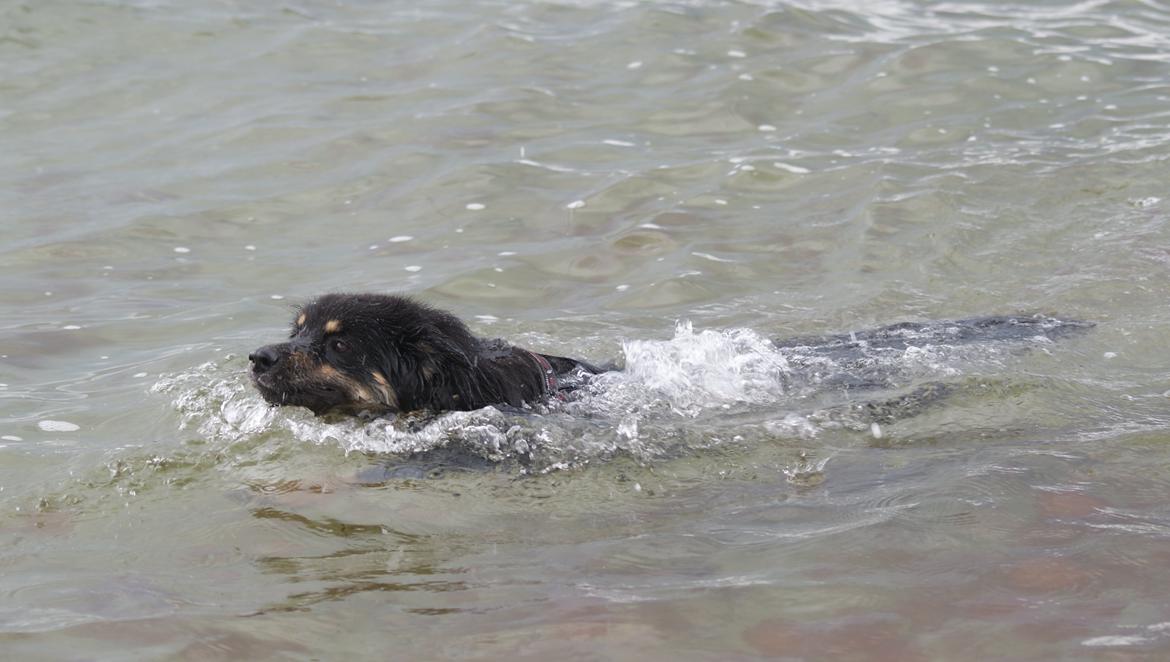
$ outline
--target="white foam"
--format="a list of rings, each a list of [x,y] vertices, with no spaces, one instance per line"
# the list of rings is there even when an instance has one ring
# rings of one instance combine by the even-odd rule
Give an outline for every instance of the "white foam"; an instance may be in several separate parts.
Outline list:
[[[333,424],[322,424],[316,421],[296,421],[291,426],[292,432],[301,440],[317,442],[336,440],[348,451],[403,454],[425,452],[458,443],[485,457],[499,460],[512,455],[526,455],[531,447],[528,436],[520,426],[511,423],[503,413],[491,406],[480,410],[449,412],[435,418],[419,429],[403,430],[394,423],[382,419],[359,425],[352,421]]]
[[[518,454],[527,454],[539,435],[539,431],[523,430],[497,409],[491,407],[469,412],[449,412],[436,417],[419,428],[404,426],[394,419],[380,418],[370,420],[357,417],[327,422],[300,408],[273,408],[262,400],[240,375],[218,379],[210,377],[219,370],[214,363],[206,363],[186,373],[162,377],[151,392],[173,394],[175,407],[180,413],[180,428],[196,428],[200,436],[215,441],[230,443],[259,438],[273,432],[283,432],[298,441],[322,445],[335,445],[345,452],[361,452],[407,454],[429,451],[454,443],[464,444],[470,451],[490,459],[499,460]]]
[[[1151,638],[1137,635],[1112,635],[1110,636],[1103,636],[1087,639],[1081,642],[1083,646],[1094,647],[1120,647],[1138,645],[1149,642]]]
[[[617,427],[617,434],[629,440],[633,440],[638,438],[638,419],[636,415],[629,415],[621,420]]]
[[[51,432],[72,432],[80,429],[79,425],[67,421],[47,420],[38,421],[38,428],[44,431]]]
[[[731,263],[736,262],[736,260],[725,258],[721,258],[708,253],[700,252],[692,252],[691,255],[712,261],[717,262],[727,263]]]
[[[676,410],[694,412],[698,408],[717,406],[725,403],[774,401],[784,394],[779,375],[789,370],[787,359],[765,338],[750,330],[742,329],[718,332],[707,330],[696,333],[691,322],[685,321],[676,326],[674,337],[668,341],[627,341],[623,346],[626,359],[626,371],[619,374],[667,400]]]
[[[772,165],[777,168],[796,174],[806,174],[810,172],[810,170],[806,168],[782,162],[773,162]]]

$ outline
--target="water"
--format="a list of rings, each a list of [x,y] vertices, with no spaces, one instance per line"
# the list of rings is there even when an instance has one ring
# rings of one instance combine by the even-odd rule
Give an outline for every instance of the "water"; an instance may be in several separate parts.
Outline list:
[[[0,644],[19,659],[289,659],[512,657],[575,659],[1156,659],[1170,650],[1167,559],[1170,421],[1168,164],[1170,7],[1158,2],[1025,3],[794,2],[204,3],[109,1],[0,4],[0,567]],[[267,409],[246,383],[247,352],[281,335],[295,303],[323,291],[404,291],[461,315],[477,332],[552,353],[625,364],[568,401],[524,412],[486,410],[396,421],[314,419],[307,411]],[[1089,334],[1030,347],[933,345],[892,354],[867,367],[890,383],[872,394],[832,388],[846,367],[770,343],[772,339],[862,329],[896,321],[1040,311],[1098,323]],[[947,394],[875,419],[869,407],[942,383]]]

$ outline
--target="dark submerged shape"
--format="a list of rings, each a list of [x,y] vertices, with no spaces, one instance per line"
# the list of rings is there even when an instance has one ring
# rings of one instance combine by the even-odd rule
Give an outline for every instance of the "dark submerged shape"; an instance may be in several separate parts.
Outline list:
[[[318,415],[330,412],[373,415],[412,410],[472,410],[491,405],[519,406],[535,403],[575,386],[582,375],[601,372],[590,364],[568,358],[534,353],[499,340],[476,338],[457,317],[404,297],[374,294],[326,294],[302,307],[295,319],[288,342],[261,347],[250,355],[252,382],[269,404],[305,406]]]
[[[1091,322],[1061,319],[1041,314],[1027,315],[1000,315],[920,322],[904,322],[852,333],[792,338],[774,341],[777,348],[787,351],[794,365],[803,365],[815,371],[816,361],[826,361],[835,368],[832,374],[818,376],[822,385],[848,390],[874,390],[895,387],[890,369],[880,360],[883,356],[896,356],[910,348],[957,347],[995,343],[1024,350],[1085,332],[1096,326]],[[946,389],[935,389],[936,396]]]
[[[863,350],[881,351],[886,350],[902,351],[910,347],[933,345],[953,346],[992,342],[1018,342],[1036,340],[1056,340],[1094,328],[1094,323],[1076,320],[1065,320],[1039,314],[1029,315],[987,316],[959,319],[922,322],[904,322],[869,330],[845,334],[785,339],[774,341],[778,348],[811,348],[819,354],[836,357],[850,357]]]

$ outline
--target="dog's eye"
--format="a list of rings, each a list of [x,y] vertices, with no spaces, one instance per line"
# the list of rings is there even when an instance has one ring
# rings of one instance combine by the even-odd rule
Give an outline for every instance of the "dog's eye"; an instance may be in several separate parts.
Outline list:
[[[339,339],[336,339],[331,342],[331,348],[336,352],[342,354],[347,353],[350,349],[349,344],[344,341]]]

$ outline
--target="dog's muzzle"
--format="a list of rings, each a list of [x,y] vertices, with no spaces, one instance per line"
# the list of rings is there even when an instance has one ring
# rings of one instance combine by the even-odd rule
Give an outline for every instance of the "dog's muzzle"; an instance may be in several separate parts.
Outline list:
[[[288,352],[282,351],[280,347],[276,345],[269,345],[260,348],[249,354],[248,358],[252,365],[252,370],[254,374],[258,376],[269,372],[276,368],[283,358]]]

